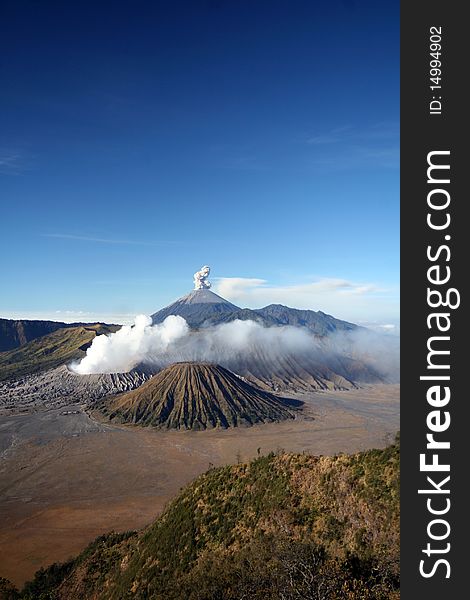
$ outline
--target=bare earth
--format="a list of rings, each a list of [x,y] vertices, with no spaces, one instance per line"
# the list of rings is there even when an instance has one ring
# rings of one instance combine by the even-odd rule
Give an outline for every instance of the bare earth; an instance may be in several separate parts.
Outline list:
[[[0,575],[21,586],[39,567],[58,561],[63,561],[76,554],[100,533],[140,528],[152,521],[185,484],[210,467],[250,459],[258,454],[282,448],[287,451],[317,454],[332,454],[386,446],[399,428],[399,385],[376,385],[353,391],[312,393],[297,396],[305,402],[303,415],[294,421],[225,430],[191,431],[164,431],[145,428],[112,426],[95,421],[76,405],[45,410],[35,409],[19,414],[0,413]]]

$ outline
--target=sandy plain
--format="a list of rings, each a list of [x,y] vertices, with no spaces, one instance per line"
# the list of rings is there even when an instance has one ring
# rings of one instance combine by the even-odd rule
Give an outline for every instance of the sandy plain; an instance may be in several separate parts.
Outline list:
[[[84,408],[76,405],[45,410],[38,408],[15,414],[4,411],[0,416],[0,574],[20,586],[39,568],[66,559],[78,553],[97,536],[105,532],[138,529],[151,522],[183,486],[210,467],[249,459],[278,449],[315,454],[332,454],[385,446],[392,440],[399,427],[399,385],[377,385],[351,391],[313,393],[296,396],[305,402],[301,415],[293,421],[224,430],[190,431],[167,431],[105,424],[89,416]]]

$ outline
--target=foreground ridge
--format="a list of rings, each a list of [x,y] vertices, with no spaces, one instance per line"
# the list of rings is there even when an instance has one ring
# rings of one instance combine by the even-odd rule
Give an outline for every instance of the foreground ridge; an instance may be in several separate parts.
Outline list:
[[[322,598],[330,600],[397,600],[399,595],[399,446],[398,442],[383,450],[372,450],[352,455],[325,457],[279,453],[260,457],[249,463],[212,469],[187,486],[158,519],[143,531],[102,535],[74,560],[38,571],[33,582],[26,585],[20,597],[25,599],[42,598],[89,600],[121,600],[127,598],[159,600],[199,600],[222,599],[285,600]]]

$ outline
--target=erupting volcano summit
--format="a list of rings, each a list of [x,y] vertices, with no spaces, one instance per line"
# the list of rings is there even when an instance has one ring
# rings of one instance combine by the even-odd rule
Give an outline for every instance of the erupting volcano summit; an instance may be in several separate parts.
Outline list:
[[[184,317],[189,326],[197,328],[204,324],[218,323],[222,317],[234,314],[241,310],[240,308],[211,291],[210,292],[211,284],[208,280],[210,272],[210,267],[206,265],[194,274],[194,288],[190,293],[168,306],[154,313],[151,317],[154,324],[161,323],[170,315],[178,315]]]
[[[211,289],[211,284],[208,279],[210,272],[210,267],[205,264],[199,271],[194,274],[194,289],[196,290],[207,289]]]

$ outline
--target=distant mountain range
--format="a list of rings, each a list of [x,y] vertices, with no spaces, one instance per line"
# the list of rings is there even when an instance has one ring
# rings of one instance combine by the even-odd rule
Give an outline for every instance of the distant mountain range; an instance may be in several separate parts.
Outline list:
[[[253,309],[241,308],[219,296],[210,290],[204,289],[193,291],[166,307],[158,311],[152,315],[153,323],[162,323],[168,315],[178,315],[184,317],[191,328],[195,329],[232,321],[237,319],[244,320],[252,320],[265,326],[273,326],[288,325],[305,328],[317,335],[323,336],[335,331],[351,331],[357,329],[356,325],[335,318],[320,311],[304,310],[293,309],[282,305],[273,304],[260,309]],[[49,334],[61,329],[97,325],[97,323],[69,323],[44,320],[15,320],[0,318],[0,353],[24,346],[31,341]]]
[[[190,327],[195,329],[225,323],[236,320],[251,320],[268,327],[277,326],[292,326],[305,328],[316,335],[325,336],[336,331],[350,331],[357,330],[358,326],[348,322],[337,319],[320,311],[294,309],[278,304],[272,304],[260,309],[253,309],[241,308],[224,299],[208,289],[195,290],[152,315],[153,324],[162,323],[168,315],[178,315],[184,318]]]
[[[0,318],[0,352],[7,351],[21,346],[36,338],[41,337],[62,328],[71,326],[65,323],[52,321],[36,320],[14,320]]]
[[[112,328],[114,332],[119,326],[96,322],[92,323],[77,322],[73,323],[67,323],[58,321],[42,320],[16,320],[0,318],[0,353],[18,348],[34,340],[54,332],[60,329],[83,327],[87,328],[100,326]]]
[[[232,321],[237,319],[244,320],[252,320],[265,326],[276,326],[287,325],[305,328],[317,335],[323,336],[335,331],[351,331],[359,328],[355,325],[335,318],[320,311],[300,310],[277,304],[273,304],[259,309],[241,308],[219,296],[208,289],[195,290],[152,315],[153,323],[162,323],[168,315],[178,315],[185,318],[191,328],[195,329]],[[31,341],[54,332],[60,329],[98,325],[107,326],[103,323],[69,323],[46,320],[16,320],[0,318],[0,353],[24,346]]]
[[[120,327],[115,325],[93,324],[73,324],[57,323],[60,327],[17,347],[0,353],[0,381],[13,378],[17,378],[34,373],[44,371],[83,358],[87,349],[97,335],[114,333]],[[48,324],[54,322],[40,321],[36,323],[46,323],[46,332]],[[41,331],[41,327],[31,330],[37,333]]]

